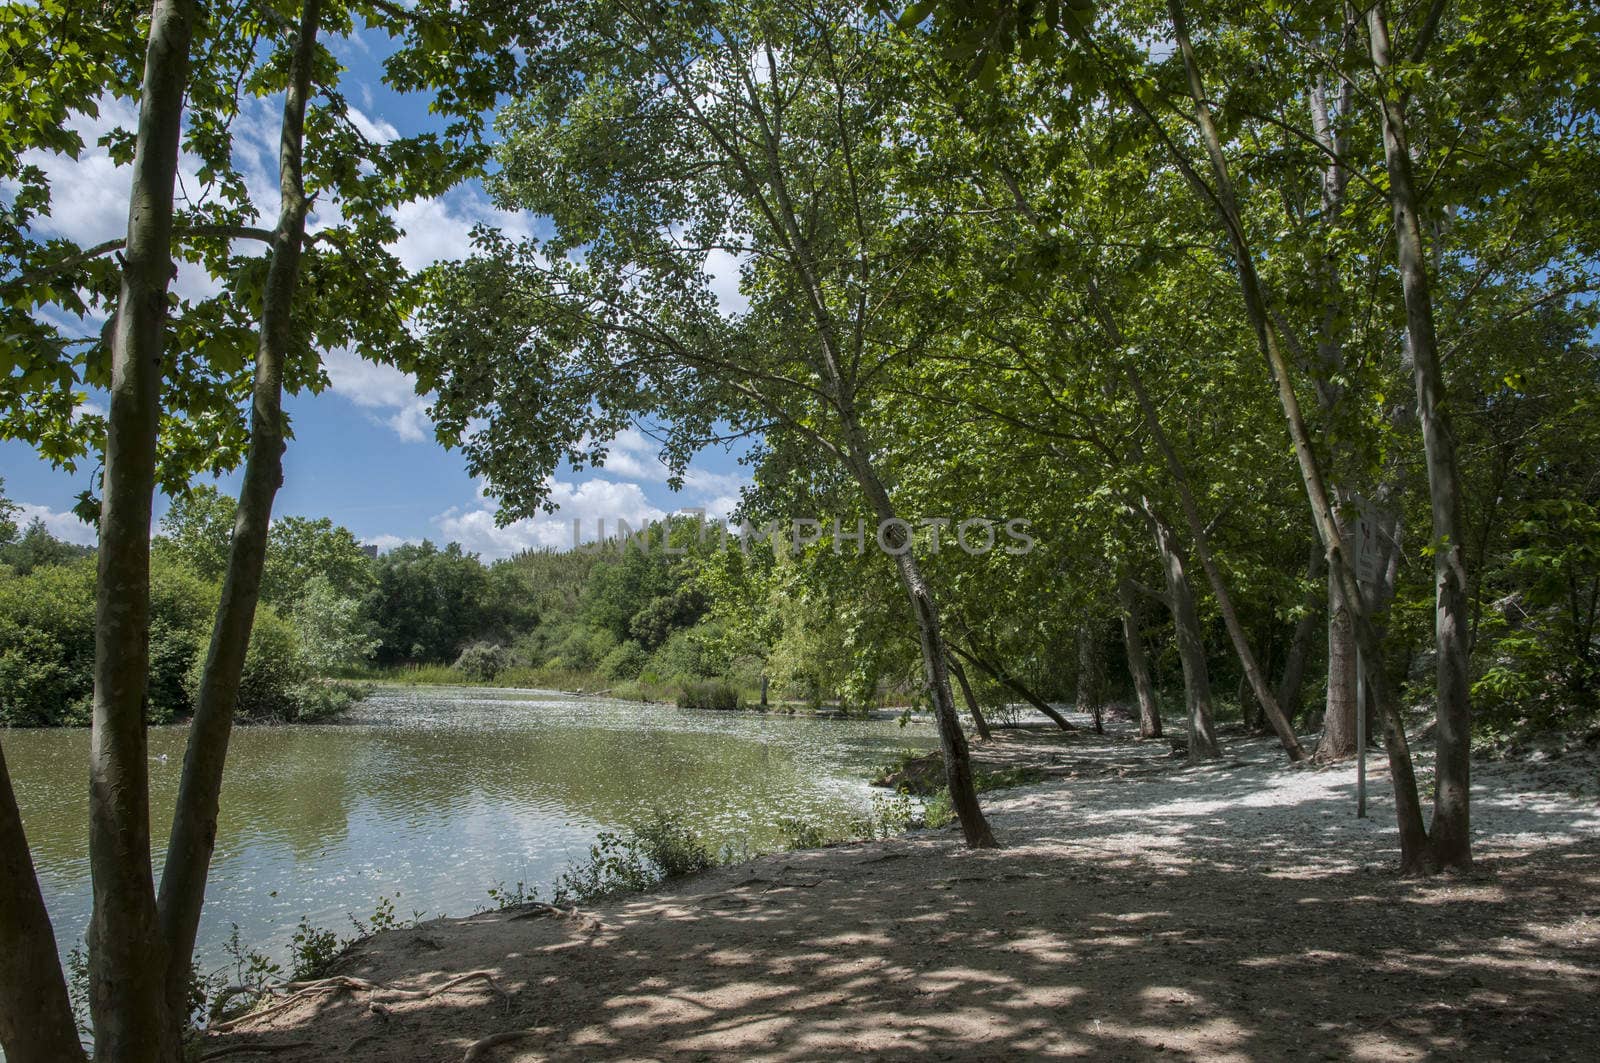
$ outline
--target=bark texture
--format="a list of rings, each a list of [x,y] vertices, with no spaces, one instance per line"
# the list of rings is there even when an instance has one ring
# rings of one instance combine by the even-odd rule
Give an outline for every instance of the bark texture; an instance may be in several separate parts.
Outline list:
[[[972,689],[964,668],[953,654],[946,657],[950,672],[957,681],[979,737],[984,740],[990,740],[992,736],[979,703]]]
[[[1154,533],[1166,583],[1168,605],[1173,618],[1177,646],[1183,671],[1188,727],[1188,756],[1191,761],[1213,759],[1221,754],[1214,726],[1214,706],[1202,631],[1187,570],[1187,562],[1172,530],[1162,516],[1145,500],[1145,512]]]
[[[1142,626],[1142,604],[1138,591],[1130,578],[1119,579],[1118,590],[1123,635],[1130,676],[1138,704],[1140,733],[1142,738],[1157,738],[1162,736],[1162,725],[1156,693],[1144,644]]]
[[[308,206],[302,176],[305,115],[315,54],[321,0],[304,0],[283,111],[279,150],[280,211],[273,237],[255,360],[250,443],[232,537],[228,564],[189,737],[158,903],[162,931],[171,956],[166,979],[167,1007],[179,1035],[188,992],[189,958],[193,952],[216,834],[221,787],[234,710],[258,601],[273,503],[282,479],[283,415],[281,404],[283,370],[289,350]]]
[[[1429,842],[1432,862],[1441,867],[1465,868],[1471,865],[1470,820],[1470,692],[1468,679],[1470,624],[1461,487],[1454,440],[1447,412],[1447,393],[1440,364],[1418,198],[1412,175],[1405,112],[1400,88],[1390,76],[1393,65],[1385,4],[1379,1],[1368,9],[1367,24],[1372,62],[1380,81],[1384,147],[1411,359],[1429,483],[1436,590],[1435,638],[1437,667],[1436,786]]]
[[[122,282],[113,332],[112,375],[99,535],[94,688],[90,758],[90,860],[93,883],[93,911],[89,930],[90,994],[97,1058],[110,1061],[166,1060],[176,1052],[165,1017],[164,980],[166,953],[159,930],[151,862],[145,714],[149,625],[149,551],[168,287],[174,269],[171,255],[174,189],[195,9],[187,0],[157,0],[152,12],[135,149]]]
[[[56,940],[41,893],[3,753],[0,748],[0,896],[5,902],[0,905],[0,1049],[9,1063],[60,1063],[84,1058],[59,959]]]
[[[1361,602],[1356,580],[1332,506],[1328,490],[1270,315],[1238,209],[1220,140],[1213,122],[1180,0],[1168,0],[1176,38],[1185,67],[1196,119],[1217,185],[1214,189],[1201,179],[1183,152],[1167,141],[1173,159],[1195,190],[1213,205],[1233,246],[1236,270],[1247,314],[1268,367],[1284,414],[1317,530],[1326,550],[1329,567],[1347,601]],[[1403,873],[1431,871],[1433,863],[1417,793],[1415,775],[1396,694],[1386,672],[1380,639],[1360,607],[1355,613],[1356,635],[1384,731],[1394,792]],[[1136,107],[1144,107],[1135,93],[1130,96]]]

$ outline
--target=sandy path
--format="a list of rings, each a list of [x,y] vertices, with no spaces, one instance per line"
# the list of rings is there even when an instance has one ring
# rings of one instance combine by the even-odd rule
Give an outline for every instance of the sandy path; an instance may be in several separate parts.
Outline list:
[[[366,991],[319,994],[207,1043],[207,1051],[307,1043],[272,1055],[277,1060],[458,1060],[478,1040],[500,1033],[524,1035],[480,1053],[483,1060],[628,1059],[1002,1058],[1082,1056],[1110,1059],[1593,1059],[1600,1034],[1600,783],[1593,754],[1545,765],[1479,765],[1475,812],[1480,869],[1471,876],[1419,882],[1397,879],[1392,811],[1380,757],[1371,760],[1372,820],[1353,818],[1354,769],[1286,768],[1268,741],[1232,739],[1224,762],[1196,769],[1165,757],[1165,746],[1083,736],[1008,735],[983,754],[987,760],[1046,764],[1051,779],[987,802],[1004,850],[970,853],[949,832],[772,857],[716,871],[669,891],[594,910],[598,925],[502,911],[384,933],[355,947],[338,971],[397,989],[435,988],[468,971],[491,971],[504,996],[481,978],[422,1001]]]

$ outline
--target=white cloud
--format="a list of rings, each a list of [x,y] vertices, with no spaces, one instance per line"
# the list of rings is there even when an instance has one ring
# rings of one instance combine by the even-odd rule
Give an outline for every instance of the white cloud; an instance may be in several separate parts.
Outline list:
[[[493,502],[485,498],[481,486],[478,499],[472,507],[453,507],[433,519],[445,540],[460,542],[463,548],[493,560],[528,549],[572,547],[574,540],[573,520],[577,520],[579,541],[593,541],[599,536],[602,520],[606,535],[615,534],[620,520],[635,530],[668,514],[651,503],[638,485],[595,478],[578,483],[555,481],[550,482],[550,498],[558,507],[554,514],[533,519],[518,520],[504,527],[496,527]]]
[[[394,125],[380,117],[373,119],[357,107],[349,106],[348,111],[351,122],[360,133],[370,141],[383,145],[400,137],[399,131]],[[366,93],[370,98],[370,90]]]
[[[56,511],[44,506],[19,501],[15,519],[19,528],[24,528],[36,519],[42,520],[50,534],[60,540],[80,545],[97,546],[97,532],[94,526],[85,523],[69,511]]]
[[[432,425],[427,413],[428,397],[415,394],[415,378],[392,366],[369,362],[344,347],[327,352],[323,359],[333,393],[341,395],[369,412],[374,420],[391,428],[405,442],[420,442],[432,437]]]
[[[504,230],[511,239],[523,239],[532,234],[532,217],[523,213],[499,210],[481,193],[471,189],[459,189],[442,197],[416,200],[401,205],[393,212],[396,222],[403,234],[392,249],[405,269],[416,271],[437,262],[463,259],[471,252],[471,230],[480,223]]]

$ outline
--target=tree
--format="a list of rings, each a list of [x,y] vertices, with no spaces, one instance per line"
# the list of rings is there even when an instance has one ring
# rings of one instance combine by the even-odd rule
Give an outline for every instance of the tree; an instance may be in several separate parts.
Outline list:
[[[576,427],[612,427],[629,411],[657,413],[674,426],[679,461],[719,416],[847,470],[876,522],[891,529],[888,544],[919,633],[926,685],[934,704],[952,799],[969,845],[994,844],[973,792],[965,743],[951,693],[938,605],[877,460],[876,420],[887,397],[879,385],[920,347],[894,319],[901,275],[917,258],[916,228],[898,225],[889,180],[898,152],[886,117],[893,101],[864,70],[892,61],[889,37],[847,8],[778,3],[709,5],[692,11],[654,4],[616,9],[574,3],[564,14],[565,41],[538,64],[538,89],[503,113],[502,174],[494,186],[501,203],[551,215],[558,235],[540,248],[484,237],[479,261],[442,279],[434,298],[436,371],[423,377],[440,391],[441,424],[465,435],[470,465],[488,476],[510,516],[542,502],[548,443],[528,453],[523,441],[577,438],[569,410],[583,410]],[[741,274],[752,308],[734,321],[717,313],[704,268],[709,251],[755,256]],[[474,435],[465,426],[482,414],[487,427]],[[820,157],[838,161],[819,172]],[[582,246],[583,262],[566,257]]]
[[[134,93],[125,18],[80,18],[51,3],[26,21],[38,35],[24,51],[44,76],[7,87],[38,119],[0,142],[0,164],[23,177],[23,193],[1,221],[0,240],[7,255],[5,359],[6,434],[25,437],[63,465],[97,448],[96,431],[105,428],[100,529],[100,605],[91,796],[91,854],[96,900],[89,952],[97,1054],[114,1060],[171,1057],[183,1025],[191,946],[201,903],[228,729],[253,619],[284,431],[280,392],[325,384],[317,351],[359,340],[368,357],[404,361],[411,281],[384,245],[398,236],[390,208],[413,197],[436,194],[480,167],[482,111],[516,74],[516,51],[543,30],[516,6],[344,4],[303,3],[297,19],[225,5],[197,29],[195,4],[161,0],[151,16],[137,136],[119,129],[107,137],[114,160],[132,163],[132,192],[128,236],[89,248],[29,239],[28,224],[50,204],[43,173],[18,161],[32,147],[76,154],[82,143],[48,125],[74,113],[94,113],[99,92]],[[156,483],[178,492],[197,468],[228,469],[249,449],[244,488],[165,870],[158,928],[150,865],[142,706],[146,673],[150,510]],[[431,91],[448,130],[375,146],[358,131],[336,86],[337,67],[315,41],[323,26],[345,31],[358,19],[403,41],[386,70],[395,89]],[[266,94],[284,90],[278,225],[268,231],[247,224],[256,210],[233,163],[232,123],[242,91]],[[76,313],[114,302],[118,309],[99,339],[85,343],[31,317],[34,307],[54,304]],[[168,300],[175,250],[219,281],[220,294],[193,300]],[[204,194],[179,215],[172,200],[180,141],[202,159]],[[340,208],[340,223],[314,235],[320,252],[306,254],[309,198],[318,193]],[[73,417],[84,384],[110,389],[109,417]],[[236,240],[268,245],[264,259],[235,254]],[[188,79],[191,39],[204,66]]]

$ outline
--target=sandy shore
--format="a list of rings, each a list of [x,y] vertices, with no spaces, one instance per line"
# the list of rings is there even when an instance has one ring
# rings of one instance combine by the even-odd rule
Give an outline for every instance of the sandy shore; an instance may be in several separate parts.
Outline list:
[[[358,943],[336,969],[346,980],[207,1038],[205,1053],[271,1052],[273,1060],[387,1061],[593,1059],[1015,1058],[1057,1056],[1115,1059],[1593,1059],[1600,1032],[1600,757],[1591,751],[1544,763],[1476,764],[1474,823],[1479,867],[1472,875],[1421,881],[1398,878],[1391,802],[1381,755],[1370,758],[1371,819],[1354,819],[1355,768],[1288,767],[1269,740],[1231,738],[1225,760],[1195,769],[1169,757],[1166,745],[1084,735],[1007,734],[983,753],[995,764],[1039,764],[1047,781],[985,800],[1003,850],[967,852],[952,831],[761,858],[567,920],[528,910],[437,920]]]

